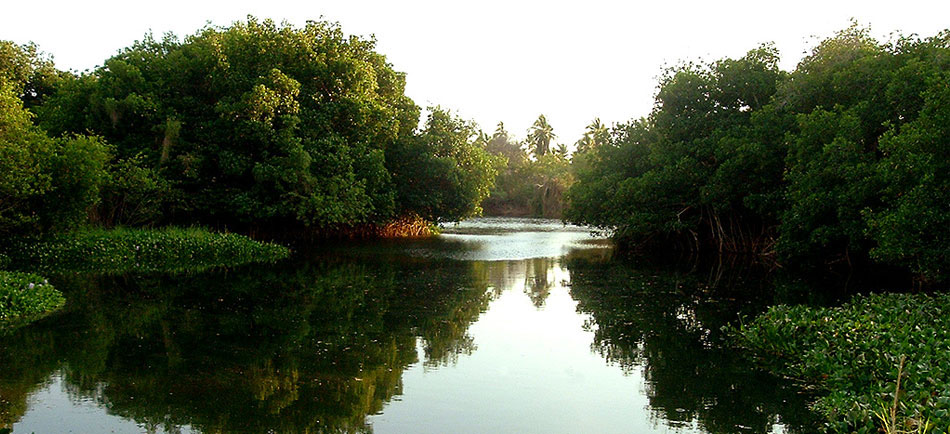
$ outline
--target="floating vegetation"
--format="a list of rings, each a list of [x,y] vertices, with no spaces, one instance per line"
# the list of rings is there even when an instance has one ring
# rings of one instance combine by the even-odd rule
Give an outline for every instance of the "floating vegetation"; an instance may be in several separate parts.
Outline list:
[[[46,279],[35,274],[14,272],[0,271],[0,334],[5,329],[9,329],[39,319],[60,308],[64,305],[65,299],[61,293],[48,283]]]
[[[742,325],[736,332],[739,344],[749,350],[767,368],[778,374],[795,378],[816,386],[826,393],[817,400],[813,408],[826,417],[828,432],[878,433],[880,428],[890,432],[913,432],[946,433],[950,427],[950,294],[927,295],[878,294],[856,297],[841,307],[827,308],[776,306],[749,324]]]
[[[235,266],[255,262],[275,262],[289,256],[290,252],[287,248],[277,244],[256,241],[241,235],[229,233],[217,233],[198,228],[118,229],[92,229],[57,235],[37,241],[21,242],[8,252],[16,267],[52,273],[69,272],[91,272],[113,274],[132,272],[172,272],[195,271],[211,268]]]

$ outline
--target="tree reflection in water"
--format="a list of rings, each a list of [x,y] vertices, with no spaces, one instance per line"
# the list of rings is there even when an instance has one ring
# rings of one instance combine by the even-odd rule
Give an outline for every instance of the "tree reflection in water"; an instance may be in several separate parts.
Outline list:
[[[642,370],[652,415],[673,424],[695,424],[708,432],[768,431],[774,423],[809,426],[803,399],[785,384],[753,371],[724,346],[721,325],[763,309],[772,300],[767,282],[744,280],[744,273],[702,273],[628,264],[600,257],[600,252],[562,258],[491,262],[389,257],[385,260],[334,256],[290,262],[267,269],[253,267],[183,276],[61,276],[54,282],[68,294],[66,311],[0,339],[0,428],[10,427],[26,413],[28,397],[60,375],[72,399],[91,399],[111,414],[131,419],[147,428],[174,432],[186,426],[202,432],[347,432],[372,431],[365,420],[402,392],[404,370],[419,362],[427,369],[450,366],[477,349],[468,327],[505,291],[524,291],[536,309],[543,309],[552,289],[567,285],[594,338],[591,350],[632,375]]]
[[[0,427],[12,425],[25,413],[27,396],[55,372],[62,372],[70,395],[95,400],[113,414],[133,419],[143,425],[174,431],[183,425],[210,432],[251,431],[308,432],[369,430],[364,417],[381,409],[384,402],[400,392],[402,371],[417,361],[416,341],[424,348],[426,364],[444,364],[473,349],[466,328],[486,307],[490,297],[483,282],[478,282],[465,264],[446,261],[427,261],[409,264],[297,263],[274,269],[250,268],[182,277],[128,276],[117,278],[78,276],[60,278],[56,287],[66,289],[70,301],[64,313],[2,339],[0,361]]]
[[[744,316],[750,316],[765,310],[774,297],[769,280],[751,278],[761,271],[734,264],[716,264],[684,270],[682,265],[673,268],[654,264],[632,264],[616,261],[594,262],[574,259],[566,264],[571,271],[572,295],[578,302],[578,311],[591,315],[587,327],[594,332],[593,351],[628,372],[642,370],[650,406],[655,416],[677,426],[699,425],[704,432],[731,433],[742,431],[771,432],[774,424],[781,422],[794,432],[813,432],[815,421],[807,410],[807,399],[792,385],[754,369],[730,349],[722,327]]]

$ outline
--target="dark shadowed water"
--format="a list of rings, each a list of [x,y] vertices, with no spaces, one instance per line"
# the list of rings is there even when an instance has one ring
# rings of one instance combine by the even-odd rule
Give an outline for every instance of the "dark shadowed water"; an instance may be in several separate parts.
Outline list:
[[[615,259],[608,241],[556,222],[519,219],[481,219],[447,227],[439,239],[365,243],[344,247],[320,246],[285,263],[189,275],[59,276],[51,280],[69,299],[65,311],[0,338],[0,432],[310,432],[442,433],[447,432],[673,432],[677,433],[812,432],[804,398],[791,386],[755,370],[726,345],[722,325],[753,315],[792,292],[748,266],[682,261],[674,265]]]

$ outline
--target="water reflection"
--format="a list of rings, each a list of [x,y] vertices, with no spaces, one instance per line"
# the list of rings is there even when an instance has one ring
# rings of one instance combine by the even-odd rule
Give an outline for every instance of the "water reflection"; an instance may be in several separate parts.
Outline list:
[[[182,425],[209,432],[252,431],[306,432],[332,430],[363,431],[365,416],[380,410],[384,401],[401,392],[401,372],[417,360],[416,341],[423,342],[426,364],[446,364],[474,348],[465,330],[487,305],[489,294],[459,263],[430,262],[404,267],[394,264],[295,264],[272,270],[251,269],[198,275],[185,279],[146,276],[61,278],[57,286],[66,289],[70,302],[65,313],[3,339],[0,357],[0,426],[14,424],[24,416],[29,394],[44,387],[51,374],[61,372],[70,396],[95,401],[111,414],[131,419],[143,426],[173,431]]]
[[[605,249],[570,249],[568,256],[486,261],[453,261],[467,244],[455,239],[439,258],[438,242],[367,246],[328,252],[265,269],[253,267],[181,277],[135,275],[112,277],[82,275],[58,277],[54,283],[67,292],[66,311],[0,339],[0,429],[44,432],[44,426],[82,431],[153,432],[459,432],[514,431],[607,432],[768,432],[775,428],[809,431],[802,398],[786,385],[756,373],[722,346],[721,326],[743,313],[755,313],[771,300],[769,282],[743,279],[744,272],[699,272],[612,260]],[[85,419],[71,417],[70,408],[83,406]],[[407,254],[429,248],[430,255]]]
[[[815,429],[813,416],[806,411],[807,399],[788,383],[752,369],[729,348],[722,327],[742,316],[751,316],[764,310],[773,299],[770,281],[753,277],[757,270],[743,270],[736,265],[709,264],[706,272],[689,271],[652,264],[640,264],[634,267],[619,263],[595,263],[574,260],[570,265],[573,280],[572,293],[578,301],[578,311],[590,314],[588,328],[594,331],[594,341],[591,348],[609,362],[629,372],[641,369],[645,384],[644,391],[649,400],[654,417],[667,421],[673,426],[693,426],[704,432],[731,433],[739,431],[770,432],[777,423],[783,423],[792,431],[810,432]]]

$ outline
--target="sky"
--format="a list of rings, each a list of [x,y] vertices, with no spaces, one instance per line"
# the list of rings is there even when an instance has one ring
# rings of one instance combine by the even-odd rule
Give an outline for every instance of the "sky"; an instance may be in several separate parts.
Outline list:
[[[849,26],[852,19],[871,28],[872,35],[886,41],[893,32],[931,36],[950,26],[950,0],[861,1],[811,0],[788,1],[608,1],[600,0],[548,1],[488,0],[472,1],[394,1],[378,0],[246,1],[62,1],[35,0],[7,2],[0,9],[0,39],[23,43],[32,41],[54,58],[58,68],[85,71],[101,65],[105,59],[152,31],[156,36],[171,32],[183,37],[206,25],[225,26],[248,15],[301,25],[309,20],[339,21],[345,33],[378,38],[377,50],[386,56],[396,70],[407,73],[407,93],[420,107],[439,105],[477,123],[489,134],[501,120],[515,137],[522,138],[539,114],[544,114],[558,136],[557,143],[574,144],[594,117],[609,125],[645,116],[652,109],[657,79],[663,68],[679,62],[739,57],[763,42],[774,42],[781,53],[783,69],[791,70],[819,40]]]

